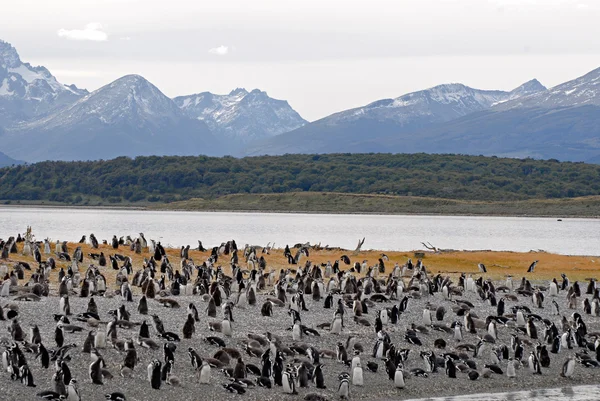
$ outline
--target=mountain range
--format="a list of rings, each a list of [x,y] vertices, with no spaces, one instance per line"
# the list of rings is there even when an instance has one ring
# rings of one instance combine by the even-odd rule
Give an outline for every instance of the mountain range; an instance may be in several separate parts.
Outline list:
[[[361,107],[339,112],[310,123],[303,119],[286,101],[274,99],[261,90],[235,89],[225,96],[204,92],[170,99],[155,86],[139,75],[127,75],[93,92],[60,83],[47,69],[22,62],[15,48],[0,40],[0,150],[7,155],[5,165],[46,160],[92,160],[113,158],[118,156],[161,155],[273,155],[291,153],[356,153],[375,152],[398,153],[451,153],[541,158],[600,163],[600,68],[578,78],[549,89],[534,79],[510,91],[479,90],[458,83],[446,84],[394,98],[378,100]]]

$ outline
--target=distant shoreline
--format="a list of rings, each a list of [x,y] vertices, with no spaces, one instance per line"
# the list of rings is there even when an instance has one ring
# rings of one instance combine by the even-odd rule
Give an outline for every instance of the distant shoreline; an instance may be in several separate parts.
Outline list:
[[[5,201],[0,207],[7,208],[46,208],[98,210],[174,211],[195,212],[260,213],[301,214],[394,215],[489,217],[568,218],[600,218],[600,197],[588,197],[553,199],[537,199],[517,201],[470,201],[440,198],[363,194],[332,193],[326,192],[298,192],[277,194],[234,194],[210,199],[196,198],[168,203],[149,203],[129,204],[121,203],[75,204],[22,201],[18,203]]]

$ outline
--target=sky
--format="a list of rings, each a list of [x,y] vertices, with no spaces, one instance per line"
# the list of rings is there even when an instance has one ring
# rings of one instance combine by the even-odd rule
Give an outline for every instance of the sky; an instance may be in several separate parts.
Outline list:
[[[238,87],[263,89],[272,97],[285,100],[305,118],[312,121],[336,112],[444,83],[459,82],[476,88],[510,90],[533,78],[550,87],[584,74],[600,66],[600,0],[209,0],[20,0],[4,2],[0,16],[0,38],[16,47],[23,61],[45,66],[62,82],[94,90],[124,75],[134,73],[144,76],[170,97],[207,91],[224,94]]]

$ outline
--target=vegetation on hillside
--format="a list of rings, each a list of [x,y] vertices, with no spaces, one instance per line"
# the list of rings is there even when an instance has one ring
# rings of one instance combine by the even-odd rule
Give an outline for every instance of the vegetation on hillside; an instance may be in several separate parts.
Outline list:
[[[260,194],[300,192],[326,192],[412,196],[464,200],[507,201],[514,200],[567,198],[600,194],[600,165],[539,160],[453,155],[405,154],[329,154],[325,155],[295,155],[252,157],[238,159],[231,157],[138,157],[134,159],[123,157],[107,161],[73,162],[46,162],[0,169],[0,199],[7,201],[45,201],[77,204],[170,202],[199,198],[212,199],[229,194]]]

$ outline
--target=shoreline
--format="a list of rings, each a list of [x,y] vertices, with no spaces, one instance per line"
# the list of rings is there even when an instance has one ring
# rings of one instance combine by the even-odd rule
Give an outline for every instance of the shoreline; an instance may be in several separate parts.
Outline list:
[[[51,205],[42,203],[20,204],[0,204],[0,209],[23,209],[32,208],[55,209],[106,210],[111,210],[161,212],[183,212],[192,213],[196,212],[209,213],[229,213],[252,214],[277,214],[340,215],[389,216],[408,216],[473,217],[522,218],[567,219],[592,219],[596,220],[600,219],[600,215],[538,214],[480,213],[422,212],[373,212],[363,211],[359,212],[339,211],[315,210],[280,210],[240,209],[229,209],[209,208],[203,209],[171,207],[167,204],[154,207],[150,206],[117,205],[113,206],[107,205],[75,205],[61,204]]]

